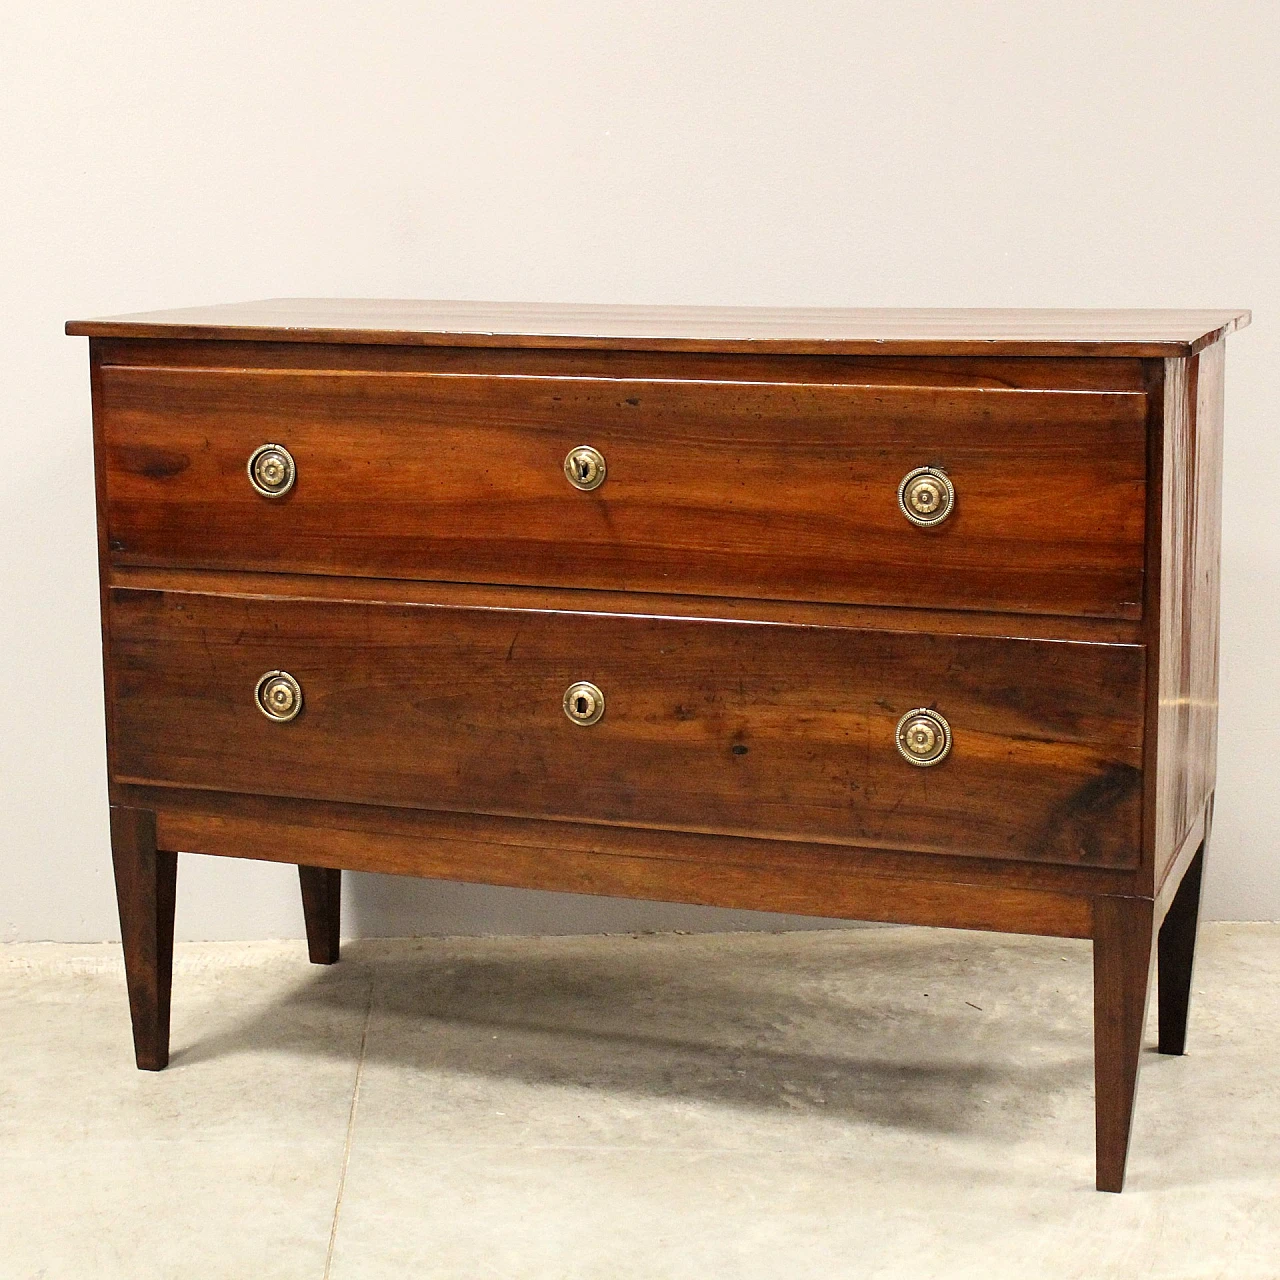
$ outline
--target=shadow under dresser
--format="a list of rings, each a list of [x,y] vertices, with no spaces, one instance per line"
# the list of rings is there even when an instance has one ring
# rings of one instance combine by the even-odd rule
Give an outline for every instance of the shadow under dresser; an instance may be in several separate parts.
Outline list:
[[[1249,320],[1241,311],[843,311],[278,300],[68,323],[67,332],[90,337],[113,854],[138,1067],[160,1070],[167,1058],[177,850],[297,863],[311,960],[337,960],[341,869],[839,917],[1093,939],[1097,1187],[1122,1189],[1153,956],[1158,960],[1159,1051],[1182,1053],[1215,772],[1223,338]]]

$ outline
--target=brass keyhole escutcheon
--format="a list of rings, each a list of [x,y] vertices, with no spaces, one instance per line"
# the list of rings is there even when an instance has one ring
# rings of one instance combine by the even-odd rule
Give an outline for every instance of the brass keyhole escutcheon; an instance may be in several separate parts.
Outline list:
[[[604,713],[604,696],[600,688],[591,682],[581,681],[570,686],[564,694],[563,707],[566,715],[573,723],[584,726],[596,723]]]
[[[606,479],[606,464],[603,455],[593,447],[582,445],[571,449],[564,460],[564,469],[566,477],[575,488],[585,491],[590,491],[599,487]]]
[[[925,466],[913,470],[904,477],[899,486],[898,499],[900,508],[908,520],[919,527],[930,527],[942,523],[953,511],[955,500],[954,486],[946,473],[937,468]]]
[[[299,682],[289,672],[278,670],[265,672],[259,679],[255,688],[255,701],[258,707],[269,719],[279,722],[286,722],[295,718],[302,710],[303,696]]]
[[[949,723],[940,713],[929,708],[916,708],[903,715],[897,724],[896,739],[899,752],[911,764],[922,767],[940,763],[950,751],[952,740]]]
[[[291,490],[296,480],[296,463],[286,447],[278,444],[269,443],[260,446],[250,456],[247,466],[248,476],[253,487],[260,495],[273,498],[283,496]]]

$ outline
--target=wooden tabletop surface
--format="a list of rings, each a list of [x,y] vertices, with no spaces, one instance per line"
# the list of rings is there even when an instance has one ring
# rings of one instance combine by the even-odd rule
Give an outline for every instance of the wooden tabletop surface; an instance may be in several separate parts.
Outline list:
[[[1249,323],[1251,313],[1241,310],[864,309],[610,305],[302,298],[266,300],[142,313],[68,322],[67,334],[92,337],[341,342],[367,344],[770,352],[779,354],[1024,355],[1028,356],[1091,355],[1158,357],[1190,355]]]

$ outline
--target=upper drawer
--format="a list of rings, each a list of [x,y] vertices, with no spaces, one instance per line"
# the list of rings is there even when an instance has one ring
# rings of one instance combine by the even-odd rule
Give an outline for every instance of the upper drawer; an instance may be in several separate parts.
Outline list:
[[[272,570],[1117,617],[1139,616],[1142,584],[1146,396],[1139,392],[1041,391],[990,388],[348,372],[193,370],[106,366],[101,378],[109,543],[115,564]],[[945,470],[956,492],[952,514],[935,528],[916,527],[902,513],[897,492],[905,474],[925,465]],[[246,462],[263,443],[283,444],[296,462],[296,483],[284,497],[262,497],[249,482]],[[565,478],[565,455],[579,444],[593,446],[605,459],[606,479],[597,489],[582,492]]]

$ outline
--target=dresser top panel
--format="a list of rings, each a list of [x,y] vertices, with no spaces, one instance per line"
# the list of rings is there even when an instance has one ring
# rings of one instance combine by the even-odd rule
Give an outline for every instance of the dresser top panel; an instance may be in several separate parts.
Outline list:
[[[1077,356],[1167,357],[1191,355],[1250,322],[1248,310],[857,309],[619,305],[295,298],[176,309],[67,322],[67,334],[92,337],[321,342],[389,345],[743,352],[808,355]]]

